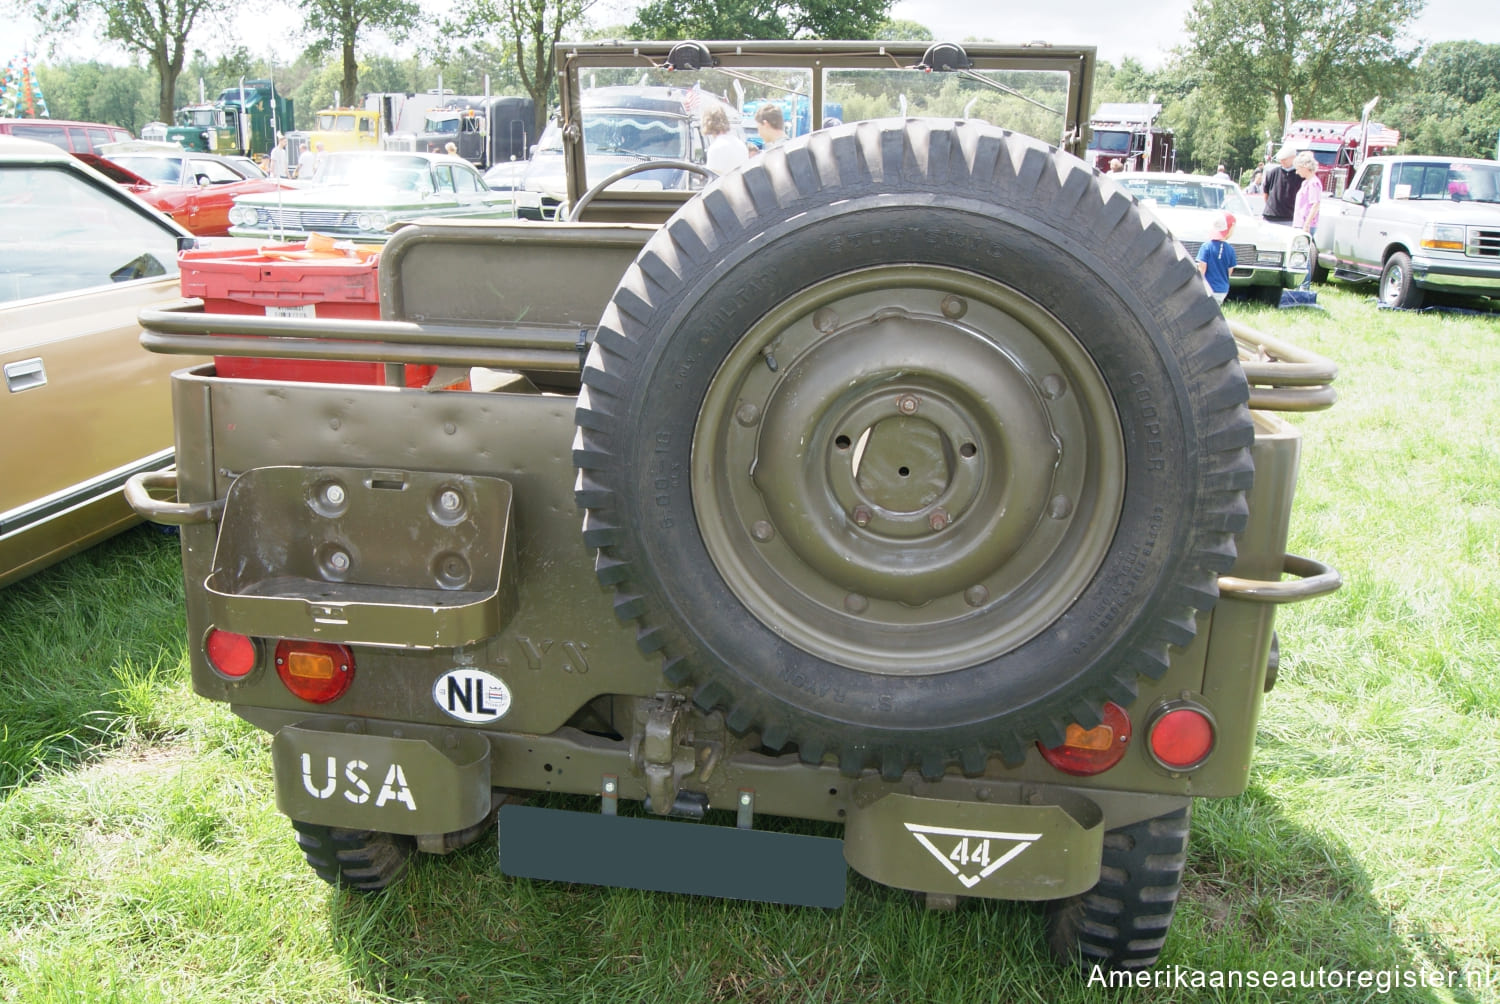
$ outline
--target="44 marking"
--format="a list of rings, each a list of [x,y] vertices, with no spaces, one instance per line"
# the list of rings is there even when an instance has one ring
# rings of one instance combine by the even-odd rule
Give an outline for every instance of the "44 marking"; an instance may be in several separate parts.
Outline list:
[[[1041,833],[1017,833],[975,830],[904,823],[907,829],[922,846],[967,888],[972,888],[1016,857],[1042,837]],[[977,874],[969,873],[977,866]]]

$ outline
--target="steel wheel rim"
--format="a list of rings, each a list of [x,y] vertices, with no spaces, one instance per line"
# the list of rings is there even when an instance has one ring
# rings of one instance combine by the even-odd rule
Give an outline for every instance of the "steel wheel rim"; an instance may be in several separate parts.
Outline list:
[[[1403,270],[1399,264],[1392,264],[1387,267],[1384,283],[1383,297],[1385,301],[1391,304],[1397,303],[1400,298],[1403,281]]]
[[[1097,572],[1114,537],[1124,493],[1124,442],[1110,389],[1082,345],[1055,317],[1011,287],[957,269],[893,264],[835,276],[800,292],[761,318],[731,350],[710,383],[695,426],[690,478],[695,511],[706,549],[727,586],[754,617],[801,650],[837,665],[900,677],[952,670],[997,657],[1033,638],[1067,610]]]

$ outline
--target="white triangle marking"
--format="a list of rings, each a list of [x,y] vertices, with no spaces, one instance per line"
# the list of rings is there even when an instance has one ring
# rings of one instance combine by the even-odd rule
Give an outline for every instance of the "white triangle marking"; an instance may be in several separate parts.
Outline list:
[[[997,831],[975,830],[904,823],[909,832],[952,874],[967,888],[972,888],[980,882],[1008,863],[1042,837],[1041,833],[1016,833]],[[953,862],[952,855],[939,849],[928,836],[952,836],[982,841],[987,845],[989,840],[1015,841],[1015,845],[1004,854],[990,861],[978,875],[971,876],[961,871]],[[984,857],[988,857],[986,845]]]

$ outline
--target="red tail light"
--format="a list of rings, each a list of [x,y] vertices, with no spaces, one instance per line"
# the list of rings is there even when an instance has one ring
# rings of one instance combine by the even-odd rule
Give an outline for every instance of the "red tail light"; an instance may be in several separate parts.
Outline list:
[[[1078,776],[1087,776],[1100,773],[1114,766],[1123,757],[1131,737],[1131,722],[1125,710],[1110,701],[1103,708],[1103,723],[1091,729],[1084,729],[1076,724],[1069,724],[1063,744],[1052,748],[1038,746],[1045,760],[1059,771]]]
[[[253,639],[247,636],[214,628],[210,630],[205,640],[205,654],[211,667],[220,674],[234,680],[242,679],[255,669],[258,659],[257,647]]]
[[[275,652],[275,665],[279,677],[290,692],[305,701],[322,704],[335,700],[347,690],[353,679],[355,666],[351,651],[346,646],[308,641],[281,640],[277,645]]]
[[[1148,729],[1148,745],[1152,755],[1161,765],[1175,772],[1191,770],[1201,766],[1213,750],[1215,739],[1214,723],[1206,710],[1187,702],[1174,702],[1157,713]]]

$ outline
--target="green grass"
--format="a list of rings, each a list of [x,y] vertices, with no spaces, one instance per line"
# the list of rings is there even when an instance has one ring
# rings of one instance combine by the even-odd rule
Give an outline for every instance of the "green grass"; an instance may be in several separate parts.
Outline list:
[[[1347,584],[1333,597],[1280,610],[1281,681],[1267,700],[1250,788],[1242,797],[1196,805],[1186,891],[1159,969],[1481,971],[1492,982],[1472,989],[1102,990],[1058,969],[1046,955],[1040,913],[1023,903],[972,902],[952,914],[927,914],[911,896],[849,875],[849,904],[837,913],[530,882],[499,876],[490,840],[446,858],[421,858],[398,889],[369,899],[330,891],[303,865],[287,822],[274,811],[266,739],[222,708],[191,696],[185,676],[176,544],[149,531],[133,533],[0,593],[0,707],[4,713],[0,855],[0,998],[15,1001],[977,1001],[1500,1001],[1500,588],[1500,318],[1393,314],[1372,309],[1366,293],[1322,288],[1326,313],[1229,305],[1230,314],[1338,360],[1342,401],[1328,412],[1291,417],[1306,435],[1291,549],[1335,563]]]

